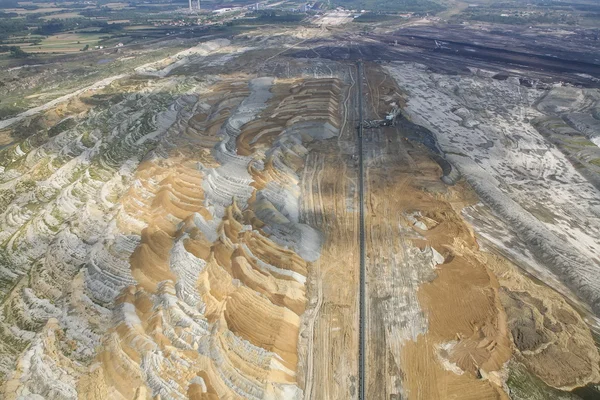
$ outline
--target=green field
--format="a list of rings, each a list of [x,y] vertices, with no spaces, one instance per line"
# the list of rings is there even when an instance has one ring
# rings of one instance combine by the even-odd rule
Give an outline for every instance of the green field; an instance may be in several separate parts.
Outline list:
[[[339,6],[356,10],[362,10],[382,12],[398,12],[402,13],[406,12],[423,13],[436,13],[446,9],[440,2],[429,0],[335,0],[332,2],[335,6]]]
[[[31,53],[67,53],[78,52],[87,45],[91,48],[98,44],[101,39],[106,34],[92,33],[62,33],[44,38],[39,45],[33,46],[23,47],[24,50]]]
[[[62,13],[63,12],[59,13],[46,15],[41,17],[41,19],[46,20],[57,19],[78,18],[82,15],[78,12],[68,12]]]

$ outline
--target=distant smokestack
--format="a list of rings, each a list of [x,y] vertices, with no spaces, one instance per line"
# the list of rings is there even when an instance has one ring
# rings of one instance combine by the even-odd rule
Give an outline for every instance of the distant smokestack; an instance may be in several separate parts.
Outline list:
[[[189,0],[189,10],[192,11],[192,0]]]
[[[200,0],[197,0],[197,10],[200,11]]]

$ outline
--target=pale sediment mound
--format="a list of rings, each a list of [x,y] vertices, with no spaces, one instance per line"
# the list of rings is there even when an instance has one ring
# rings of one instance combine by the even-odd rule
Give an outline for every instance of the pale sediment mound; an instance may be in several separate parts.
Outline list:
[[[116,216],[128,217],[120,212],[119,197],[123,194],[137,164],[147,147],[134,144],[140,139],[163,135],[169,127],[163,124],[182,109],[183,103],[166,110],[161,108],[165,100],[151,91],[137,98],[143,106],[155,110],[158,115],[155,119],[145,119],[142,125],[135,120],[142,115],[130,98],[110,94],[114,87],[103,88],[107,92],[101,106],[89,109],[88,101],[101,93],[76,96],[55,110],[49,110],[40,118],[26,119],[14,129],[30,126],[30,136],[3,149],[0,159],[4,163],[0,178],[5,206],[0,217],[2,248],[2,268],[8,268],[9,273],[3,274],[2,283],[3,301],[8,298],[28,306],[39,319],[2,317],[1,344],[11,344],[0,349],[0,375],[5,376],[12,371],[16,361],[40,331],[48,317],[55,316],[64,334],[59,340],[60,357],[66,357],[81,365],[89,363],[110,320],[110,310],[106,309],[121,289],[133,283],[127,258],[139,243],[139,237],[119,230]],[[29,390],[26,386],[35,382],[35,377],[24,381],[19,390]],[[43,362],[44,355],[36,351],[36,363]],[[62,118],[56,125],[47,127],[42,124]],[[121,87],[127,87],[128,82],[120,82]],[[35,126],[34,119],[43,125]],[[83,109],[80,101],[86,102]],[[78,372],[71,375],[76,379]]]
[[[451,251],[447,262],[438,266],[435,279],[420,286],[418,293],[419,303],[423,308],[428,320],[427,332],[410,342],[404,344],[401,355],[403,369],[409,372],[405,381],[408,392],[422,399],[448,398],[454,396],[476,399],[506,399],[506,395],[502,389],[504,364],[510,359],[512,352],[505,313],[500,302],[498,281],[480,260],[470,255],[459,253],[465,246],[458,241],[445,248]],[[424,382],[423,374],[429,376]]]
[[[303,159],[308,152],[304,144],[337,136],[340,110],[339,99],[341,84],[337,79],[310,80],[291,86],[287,95],[276,106],[266,111],[264,120],[267,125],[265,130],[260,130],[248,123],[237,139],[238,145],[243,152],[265,152],[265,159],[260,163],[253,163],[249,169],[255,181],[254,186],[258,188],[256,195],[255,214],[267,225],[264,229],[265,233],[271,235],[277,243],[294,248],[305,260],[314,261],[318,258],[322,240],[319,234],[313,229],[303,224],[298,224],[299,212],[299,200],[298,174],[303,165]],[[305,110],[300,114],[298,109]]]
[[[430,336],[439,335],[439,338],[450,341],[440,352],[440,356],[463,371],[476,376],[500,370],[511,354],[506,317],[502,309],[498,293],[499,286],[494,276],[476,258],[454,253],[451,261],[438,268],[436,279],[421,286],[419,296],[421,303],[428,311]],[[454,243],[453,250],[460,249],[460,243]],[[462,310],[458,314],[455,310]]]
[[[418,287],[419,304],[427,320],[425,328],[417,337],[402,344],[399,364],[402,369],[403,391],[409,397],[426,399],[465,398],[473,399],[524,398],[575,398],[566,392],[599,381],[598,352],[589,328],[579,312],[560,294],[524,274],[504,258],[480,250],[474,234],[461,216],[461,212],[474,220],[475,230],[483,236],[483,242],[527,264],[542,277],[559,277],[595,310],[598,267],[596,260],[597,244],[590,236],[597,230],[595,191],[552,146],[548,145],[529,122],[540,115],[531,105],[543,93],[506,83],[492,82],[473,77],[449,78],[412,64],[389,70],[403,88],[411,92],[406,106],[410,117],[435,132],[440,145],[479,196],[501,218],[491,217],[491,211],[482,205],[472,206],[478,199],[462,181],[455,187],[442,190],[431,184],[394,172],[398,194],[387,195],[394,211],[403,210],[406,220],[402,222],[417,233],[411,241],[421,249],[432,247],[445,259],[435,268],[435,277]],[[593,112],[598,95],[569,89],[550,94],[536,106],[549,114],[566,112],[563,106],[584,113]],[[561,120],[556,117],[540,117],[535,123],[571,139],[594,127],[580,115],[569,114]],[[384,224],[385,207],[370,200],[379,224]],[[416,150],[408,150],[412,163],[419,166],[419,176],[430,176],[415,157]],[[576,198],[590,200],[590,209],[579,208]],[[377,174],[377,192],[388,188]],[[548,279],[561,292],[571,294],[564,286]],[[584,215],[591,217],[584,229],[578,222]],[[488,98],[503,93],[501,105]],[[371,164],[368,174],[373,175],[378,171]],[[495,104],[495,110],[486,109],[483,104]]]
[[[569,159],[535,129],[534,123],[546,115],[562,118],[568,126],[590,139],[599,126],[595,123],[599,95],[596,89],[554,88],[548,92],[538,88],[529,88],[519,85],[518,78],[502,81],[474,75],[455,78],[433,72],[421,65],[401,64],[386,69],[410,96],[406,104],[406,113],[415,122],[428,128],[435,134],[440,147],[482,199],[499,218],[494,222],[502,225],[496,229],[478,224],[478,232],[540,278],[561,280],[561,293],[574,297],[573,293],[586,303],[595,314],[600,313],[600,246],[596,238],[600,232],[600,220],[598,212],[600,192],[578,170]],[[509,235],[498,235],[499,230],[507,231]],[[468,125],[464,123],[465,118],[472,120]]]
[[[524,363],[530,371],[540,378],[549,386],[564,390],[571,389],[600,381],[600,356],[588,326],[577,311],[561,296],[553,290],[537,283],[525,276],[513,265],[501,258],[494,256],[487,256],[486,263],[498,277],[501,286],[500,298],[508,318],[508,324],[517,354],[517,360]]]
[[[477,252],[478,248],[473,232],[460,216],[460,209],[475,197],[461,181],[450,187],[440,182],[441,168],[431,155],[430,148],[404,139],[412,136],[407,125],[399,126],[401,137],[395,128],[367,130],[365,134],[366,185],[368,189],[366,199],[368,320],[366,325],[369,339],[367,358],[368,370],[367,386],[375,398],[444,399],[509,399],[503,388],[503,368],[512,353],[506,317],[500,302],[498,282],[486,266],[466,250]],[[382,90],[399,93],[393,82],[383,86],[385,76],[377,76],[378,69],[374,66],[368,87],[372,91]],[[385,104],[372,113],[390,110]],[[385,388],[374,390],[383,380]]]
[[[77,394],[74,377],[78,375],[82,369],[80,365],[63,355],[64,351],[61,341],[64,337],[64,332],[60,327],[57,319],[52,318],[47,321],[42,331],[36,337],[21,358],[11,379],[3,384],[5,393],[13,395],[23,382],[29,382],[30,390],[34,393],[38,393],[51,398],[62,398],[66,399],[77,398]]]
[[[600,311],[600,268],[600,264],[587,258],[587,254],[578,252],[571,244],[563,240],[563,236],[552,231],[534,215],[525,210],[517,203],[505,194],[491,181],[487,173],[470,160],[464,159],[458,161],[461,170],[467,180],[489,206],[517,232],[518,236],[524,240],[532,250],[538,259],[546,265],[561,278],[563,282],[581,298],[588,303],[594,312]],[[458,160],[464,157],[452,156],[452,160]]]
[[[100,355],[107,382],[114,382],[116,389],[126,397],[135,392],[135,385],[138,368],[142,368],[146,374],[157,374],[155,380],[145,382],[137,380],[140,386],[149,385],[153,392],[183,393],[190,376],[182,380],[177,371],[185,365],[194,365],[197,371],[205,371],[204,379],[220,397],[243,393],[245,398],[254,398],[269,385],[293,383],[299,322],[298,314],[303,312],[305,299],[304,285],[288,275],[305,277],[307,263],[290,251],[279,249],[274,243],[254,232],[245,231],[247,226],[239,209],[235,205],[227,208],[218,232],[219,239],[212,246],[213,250],[202,246],[202,234],[190,221],[172,237],[161,230],[151,231],[152,224],[142,232],[142,241],[132,256],[132,268],[141,285],[120,298],[120,312],[115,316],[119,322],[110,338],[119,335],[119,340],[106,339],[106,356]],[[143,361],[157,349],[172,350],[184,364],[170,370],[155,370]],[[116,354],[128,355],[133,380],[119,384],[111,371],[123,369]],[[187,239],[188,247],[196,243],[196,253],[208,253],[206,263],[187,251],[185,246],[173,244],[188,236],[195,236],[201,239]],[[236,337],[237,344],[248,350],[237,349],[232,355],[224,345]],[[166,386],[164,382],[174,380],[180,383],[178,387]],[[225,358],[221,361],[210,361],[215,353]],[[225,381],[221,375],[226,372],[231,376]],[[119,343],[117,348],[111,349],[110,343]],[[272,301],[258,294],[265,293]],[[254,353],[262,354],[258,361]],[[153,212],[153,218],[161,212]],[[175,328],[175,324],[185,329]]]
[[[186,86],[186,93],[177,95],[178,77],[146,83],[143,94],[124,95],[100,110],[94,107],[55,137],[44,137],[41,148],[20,143],[6,150],[20,167],[0,173],[0,183],[7,187],[41,173],[46,181],[26,197],[24,187],[14,190],[7,211],[0,215],[4,240],[9,240],[10,261],[17,266],[4,283],[15,309],[26,311],[4,316],[2,336],[18,346],[0,346],[2,371],[10,376],[0,391],[7,399],[29,394],[50,397],[56,394],[87,399],[174,398],[301,398],[302,392],[297,383],[299,325],[306,306],[306,278],[310,260],[319,257],[320,238],[315,230],[298,222],[298,177],[308,152],[302,142],[333,136],[339,123],[335,107],[322,111],[323,102],[336,105],[339,88],[327,80],[310,80],[306,88],[323,86],[329,89],[302,103],[307,133],[285,129],[294,127],[291,105],[273,125],[281,124],[277,134],[237,152],[238,137],[254,140],[246,128],[260,136],[261,129],[250,129],[293,95],[290,84],[263,77],[248,82],[231,79],[210,85]],[[26,264],[27,257],[40,258],[33,267]],[[49,203],[37,209],[42,196]],[[24,212],[19,205],[36,204]],[[25,278],[28,271],[35,272],[33,279]],[[67,157],[53,155],[63,150]]]
[[[188,63],[211,54],[229,45],[230,41],[226,39],[217,39],[202,43],[201,43],[194,47],[182,51],[172,56],[170,56],[158,61],[143,65],[135,69],[137,74],[159,77],[165,77],[176,68],[180,67]]]

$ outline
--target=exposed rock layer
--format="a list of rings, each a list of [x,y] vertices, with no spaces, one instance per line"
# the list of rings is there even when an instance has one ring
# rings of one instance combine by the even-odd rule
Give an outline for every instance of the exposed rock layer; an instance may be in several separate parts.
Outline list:
[[[306,305],[306,279],[311,262],[319,258],[321,235],[299,221],[299,179],[308,151],[304,144],[338,135],[340,83],[334,79],[277,81],[272,78],[235,79],[198,82],[181,77],[151,81],[139,77],[115,82],[103,92],[82,96],[83,108],[65,107],[59,121],[74,121],[54,131],[46,129],[54,109],[33,120],[24,120],[17,129],[36,123],[37,128],[28,138],[2,150],[4,163],[0,177],[5,205],[2,220],[4,298],[11,306],[3,310],[1,359],[4,399],[34,394],[47,398],[125,399],[138,398],[299,398],[303,393],[297,382],[299,328]],[[101,106],[94,102],[103,95]]]

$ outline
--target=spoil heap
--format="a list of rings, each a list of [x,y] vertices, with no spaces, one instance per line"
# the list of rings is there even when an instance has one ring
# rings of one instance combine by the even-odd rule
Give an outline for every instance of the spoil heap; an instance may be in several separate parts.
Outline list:
[[[36,133],[2,150],[5,163],[0,174],[3,188],[2,238],[10,271],[2,275],[4,299],[12,306],[3,309],[1,365],[5,382],[0,389],[6,399],[34,393],[49,398],[126,399],[160,395],[164,398],[301,398],[297,377],[299,328],[306,305],[306,281],[311,261],[318,259],[322,240],[315,230],[299,222],[299,177],[309,152],[304,144],[337,135],[339,124],[338,98],[341,84],[334,79],[279,81],[269,77],[246,80],[217,78],[200,83],[185,77],[156,80],[133,78],[115,82],[102,92],[71,100],[85,106],[64,106],[61,118],[52,118],[55,108],[34,119],[27,119],[15,129],[37,123]],[[62,123],[67,118],[73,121],[52,136],[49,121]]]

